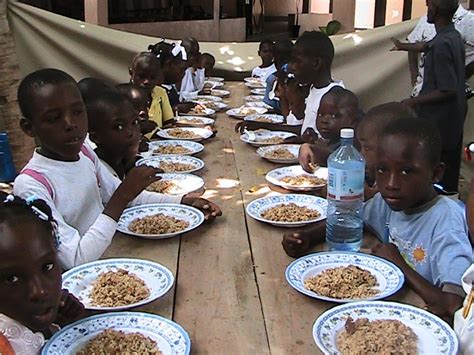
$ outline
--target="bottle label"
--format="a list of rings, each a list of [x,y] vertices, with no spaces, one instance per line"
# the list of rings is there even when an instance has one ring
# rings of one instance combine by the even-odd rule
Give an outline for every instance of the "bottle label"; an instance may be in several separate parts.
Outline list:
[[[363,198],[364,190],[365,169],[347,170],[334,168],[330,168],[328,174],[328,198],[344,201],[359,200],[362,196]]]

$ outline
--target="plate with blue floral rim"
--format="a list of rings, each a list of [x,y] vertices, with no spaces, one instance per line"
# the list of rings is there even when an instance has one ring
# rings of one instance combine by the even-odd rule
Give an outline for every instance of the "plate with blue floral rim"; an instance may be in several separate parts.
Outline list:
[[[208,79],[204,81],[204,85],[203,89],[209,89],[220,88],[224,87],[224,83],[223,81],[219,81],[211,80]]]
[[[300,194],[287,194],[285,195],[279,195],[264,197],[254,200],[247,205],[246,211],[248,215],[258,221],[270,224],[275,226],[291,228],[300,227],[326,219],[327,200],[317,196]],[[270,208],[283,204],[288,204],[293,203],[299,206],[315,210],[319,213],[318,217],[314,219],[306,221],[288,222],[272,221],[262,217],[262,213]]]
[[[263,102],[264,98],[264,96],[262,95],[249,95],[244,97],[244,101],[247,103],[258,102]]]
[[[206,80],[211,81],[223,82],[226,80],[222,77],[207,77]]]
[[[171,271],[164,266],[158,263],[146,260],[127,258],[113,258],[90,262],[73,268],[62,274],[62,287],[66,289],[79,299],[88,310],[113,311],[125,310],[141,306],[149,303],[165,295],[172,287],[174,283],[174,277]],[[114,307],[107,307],[94,305],[90,297],[91,292],[95,282],[101,273],[112,271],[116,272],[119,269],[123,269],[143,280],[151,294],[145,299],[141,301],[127,305]]]
[[[191,347],[191,341],[187,332],[178,324],[166,318],[153,314],[137,312],[115,312],[96,315],[77,321],[65,327],[55,334],[46,344],[43,348],[41,354],[44,355],[73,355],[86,346],[86,344],[105,330],[111,329],[128,333],[139,333],[155,341],[160,351],[165,355],[189,355]]]
[[[165,239],[174,237],[191,231],[197,228],[205,221],[204,214],[199,210],[193,207],[181,204],[162,203],[164,204],[151,204],[127,208],[123,212],[118,222],[117,229],[120,232],[130,235],[147,239]],[[158,234],[145,234],[132,232],[129,228],[130,223],[136,219],[152,215],[162,214],[176,218],[176,219],[186,221],[189,225],[184,229],[178,232]]]
[[[259,129],[251,132],[255,135],[255,140],[253,137],[249,137],[248,133],[245,133],[240,136],[240,140],[251,145],[255,147],[274,145],[284,143],[285,139],[296,136],[296,134],[290,132],[280,131],[274,131],[263,129]]]
[[[313,174],[308,173],[299,165],[293,165],[291,166],[283,167],[272,170],[266,174],[265,179],[270,183],[288,190],[297,191],[310,191],[315,189],[319,189],[323,187],[327,184],[328,174],[328,168],[316,166]],[[311,179],[317,178],[320,183],[312,184],[308,182],[303,182],[300,184],[291,184],[282,180],[285,178],[296,178],[300,176],[305,176]]]
[[[159,192],[166,195],[183,195],[194,192],[203,188],[205,184],[204,180],[199,176],[191,174],[165,173],[161,173],[156,175],[162,178],[158,181],[160,181],[173,183],[174,184],[165,191],[154,191],[150,184],[146,189],[148,191],[155,192]]]
[[[300,145],[296,144],[278,144],[280,145],[275,145],[262,147],[258,148],[256,152],[260,157],[274,163],[283,164],[293,164],[298,162],[298,156]],[[293,157],[290,158],[286,157],[279,157],[270,154],[277,154],[274,152],[278,150],[285,150],[290,153]]]
[[[190,98],[189,100],[193,101],[196,100],[202,101],[205,105],[206,102],[221,102],[224,100],[220,97],[211,95],[197,95],[195,96]]]
[[[450,355],[456,355],[458,347],[458,341],[456,335],[449,325],[436,316],[426,311],[413,306],[392,302],[378,301],[360,302],[349,303],[337,306],[321,314],[315,322],[313,328],[313,337],[316,344],[323,353],[333,355],[340,354],[336,346],[336,338],[339,332],[343,330],[346,320],[350,317],[355,320],[362,318],[366,318],[370,320],[398,320],[407,326],[411,328],[418,338],[418,354],[423,355],[441,354]]]
[[[245,106],[250,107],[260,107],[268,109],[269,111],[274,109],[273,107],[269,105],[264,102],[262,97],[262,101],[249,101],[244,104]],[[249,97],[259,97],[253,95]]]
[[[323,296],[306,288],[304,285],[305,280],[315,276],[331,268],[340,267],[346,267],[352,265],[359,267],[371,273],[377,280],[377,284],[376,288],[380,292],[371,297],[363,300],[376,300],[385,298],[390,296],[397,292],[404,284],[404,276],[400,269],[392,263],[384,259],[374,256],[362,253],[344,252],[322,252],[308,255],[300,258],[292,262],[287,268],[285,274],[287,282],[297,291],[310,297],[331,302],[343,303],[361,301],[361,299],[341,299]]]
[[[180,140],[162,140],[158,141],[153,141],[148,143],[150,155],[159,155],[166,154],[164,155],[175,154],[177,153],[163,153],[159,151],[166,147],[182,147],[184,151],[183,153],[179,153],[178,155],[192,155],[200,153],[204,150],[204,146],[200,143],[192,141]]]
[[[191,116],[178,116],[180,117],[175,117],[177,125],[188,126],[208,126],[206,125],[212,126],[215,124],[215,120],[207,117]]]
[[[264,95],[266,90],[265,88],[256,88],[251,90],[251,94],[256,95]]]
[[[213,134],[212,130],[207,128],[195,127],[178,127],[174,128],[161,129],[157,133],[158,136],[165,139],[180,140],[201,141],[210,138]],[[185,132],[191,135],[189,138],[178,135]]]
[[[283,123],[285,119],[282,115],[272,114],[253,114],[255,115],[250,115],[245,117],[244,120],[247,121],[259,122],[270,123],[279,124]]]
[[[190,156],[178,155],[168,154],[170,155],[160,155],[152,156],[140,159],[136,162],[136,166],[144,165],[151,166],[156,168],[160,168],[166,173],[190,173],[195,172],[202,169],[205,165],[204,161],[198,158]],[[163,166],[162,162],[172,164],[184,164],[189,165],[189,167],[183,166],[183,169],[187,168],[186,170],[178,171],[173,171]]]
[[[226,111],[226,114],[232,117],[241,119],[244,118],[249,115],[262,114],[266,113],[268,111],[266,108],[251,106],[247,106],[245,105],[238,108],[236,108],[230,109]]]
[[[191,100],[194,102],[201,105],[201,106],[205,106],[207,108],[214,109],[212,110],[218,111],[229,108],[228,107],[228,104],[227,104],[222,101],[211,101],[201,100],[197,98]]]

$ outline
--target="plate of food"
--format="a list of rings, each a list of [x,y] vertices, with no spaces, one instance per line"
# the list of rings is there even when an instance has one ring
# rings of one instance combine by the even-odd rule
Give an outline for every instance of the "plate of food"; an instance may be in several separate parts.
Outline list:
[[[246,209],[247,214],[258,221],[268,223],[275,226],[282,227],[300,227],[317,222],[326,218],[327,200],[316,196],[308,195],[302,195],[288,194],[286,195],[279,195],[260,198],[249,203]]]
[[[208,125],[213,126],[215,122],[215,120],[207,117],[191,116],[180,116],[175,118],[177,124],[181,125],[194,126],[204,126]]]
[[[321,188],[327,184],[328,174],[328,169],[325,167],[316,167],[313,174],[308,173],[302,169],[301,165],[294,165],[275,169],[267,173],[266,178],[267,181],[272,184],[289,190],[298,191],[308,191]]]
[[[206,106],[204,107],[212,109],[216,111],[226,109],[228,108],[228,105],[222,101],[201,101],[200,99],[196,98],[197,99],[192,99],[192,102],[194,102],[201,105],[202,106]]]
[[[393,354],[397,353],[427,355],[438,354],[453,355],[457,354],[458,342],[456,335],[451,327],[441,319],[427,311],[413,306],[394,302],[376,301],[362,301],[340,305],[330,309],[319,316],[313,327],[313,338],[320,350],[325,354]]]
[[[265,93],[266,89],[264,88],[256,88],[251,90],[251,94],[256,95],[265,95]]]
[[[223,82],[226,80],[222,77],[207,77],[206,80],[210,81],[219,82]]]
[[[172,288],[174,281],[174,277],[171,271],[162,265],[152,261],[126,258],[117,258],[100,260],[83,264],[67,271],[62,276],[62,287],[70,292],[80,300],[87,310],[113,311],[124,310],[141,306],[149,303],[165,295]]]
[[[300,145],[294,144],[281,144],[279,145],[274,145],[262,147],[258,148],[256,152],[260,157],[272,162],[282,164],[292,164],[298,162],[298,156]]]
[[[250,106],[252,107],[243,106],[242,107],[231,109],[226,111],[226,114],[232,117],[239,118],[243,118],[249,115],[262,114],[266,113],[268,111],[266,108],[256,107]]]
[[[245,84],[247,87],[252,88],[265,88],[267,83],[260,78],[252,77],[246,77],[248,78],[244,78]]]
[[[211,95],[213,96],[222,97],[226,97],[230,96],[230,91],[226,90],[218,89],[212,89],[211,91]]]
[[[346,252],[321,252],[302,257],[292,262],[287,268],[285,274],[288,283],[296,290],[310,297],[332,302],[343,303],[365,300],[376,300],[388,297],[396,293],[404,285],[404,275],[396,265],[384,259],[367,254]]]
[[[70,355],[107,354],[142,354],[189,355],[191,347],[191,341],[186,331],[178,324],[168,319],[154,314],[137,312],[114,312],[91,316],[75,322],[63,328],[52,336],[42,349],[41,355]]]
[[[245,102],[249,103],[250,102],[263,102],[264,98],[264,96],[258,95],[249,95],[244,97]]]
[[[156,192],[168,195],[182,195],[197,191],[203,188],[205,183],[201,177],[191,174],[167,173],[161,173],[156,175],[161,177],[161,179],[149,185],[145,190],[152,192]]]
[[[209,95],[197,95],[189,99],[192,101],[200,101],[204,103],[213,102],[221,102],[224,100],[220,97]]]
[[[204,89],[216,88],[220,88],[224,86],[224,82],[223,81],[205,80],[204,83]]]
[[[262,129],[244,133],[240,136],[240,140],[253,146],[257,147],[269,145],[274,145],[284,143],[285,139],[290,137],[297,136],[294,134],[289,132],[279,131],[273,131]]]
[[[150,155],[174,154],[175,155],[193,155],[199,153],[204,150],[204,146],[200,143],[192,141],[182,140],[162,140],[160,141],[153,141],[148,143]]]
[[[285,119],[282,115],[272,114],[253,114],[255,115],[251,115],[245,116],[244,120],[246,121],[250,121],[266,123],[270,123],[279,124],[283,123]]]
[[[269,110],[273,110],[274,108],[271,106],[262,101],[249,101],[251,102],[246,102],[244,105],[247,107],[260,107],[265,108]]]
[[[198,158],[190,156],[168,154],[170,155],[162,155],[152,156],[140,159],[136,163],[137,166],[144,165],[150,166],[161,169],[165,173],[191,173],[202,169],[205,165],[204,161]]]
[[[177,128],[172,128],[162,129],[157,132],[157,135],[162,138],[169,139],[189,140],[196,141],[201,141],[210,138],[213,134],[211,129],[196,127],[181,127]]]
[[[196,208],[190,206],[179,204],[171,204],[166,203],[162,204],[151,204],[133,207],[125,209],[120,218],[118,223],[117,230],[125,234],[131,235],[148,239],[164,239],[169,238],[186,233],[200,226],[204,221],[204,214]]]
[[[205,105],[197,104],[189,111],[184,113],[184,112],[179,114],[181,115],[192,116],[211,116],[215,114],[217,112],[216,111],[210,108],[207,108]]]

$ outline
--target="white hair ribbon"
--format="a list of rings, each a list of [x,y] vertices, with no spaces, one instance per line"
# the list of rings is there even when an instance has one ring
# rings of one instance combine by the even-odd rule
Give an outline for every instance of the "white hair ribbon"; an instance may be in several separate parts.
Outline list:
[[[180,42],[175,44],[172,50],[172,53],[174,57],[181,53],[182,59],[186,61],[187,59],[187,53],[185,48],[181,45],[181,40]]]

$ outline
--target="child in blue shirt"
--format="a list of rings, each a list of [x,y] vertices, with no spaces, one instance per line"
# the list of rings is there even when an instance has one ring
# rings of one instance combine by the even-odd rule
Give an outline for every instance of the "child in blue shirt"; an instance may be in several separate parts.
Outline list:
[[[376,181],[380,192],[366,203],[364,221],[381,240],[389,232],[389,242],[376,244],[372,252],[377,255],[391,261],[401,269],[405,276],[407,282],[423,299],[432,312],[446,318],[450,318],[462,303],[463,291],[461,287],[461,277],[472,262],[472,250],[468,238],[464,212],[455,202],[443,196],[439,196],[432,185],[442,178],[444,167],[440,162],[440,136],[436,127],[428,121],[417,118],[400,118],[389,123],[380,138],[376,156]],[[323,222],[309,229],[285,235],[283,239],[283,247],[289,256],[298,256],[305,252],[315,243],[323,241],[325,227]]]

